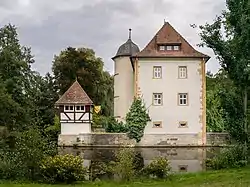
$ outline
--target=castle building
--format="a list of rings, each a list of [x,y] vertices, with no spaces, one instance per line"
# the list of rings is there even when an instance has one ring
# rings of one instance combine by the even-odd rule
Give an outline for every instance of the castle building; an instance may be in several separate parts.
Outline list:
[[[118,121],[124,121],[127,113],[128,112],[134,97],[141,97],[145,103],[149,113],[151,120],[147,125],[144,133],[148,135],[158,135],[162,134],[178,136],[179,135],[194,136],[198,137],[198,144],[206,144],[206,109],[205,66],[210,57],[195,50],[167,21],[164,24],[144,49],[140,50],[138,46],[131,40],[131,31],[130,29],[129,39],[123,44],[119,48],[115,56],[113,57],[115,74],[114,75],[114,115]]]
[[[92,113],[92,109],[93,103],[92,101],[87,94],[80,85],[77,80],[71,85],[71,86],[59,99],[55,104],[55,105],[59,110],[59,115],[61,126],[61,131],[60,135],[75,135],[91,133]]]

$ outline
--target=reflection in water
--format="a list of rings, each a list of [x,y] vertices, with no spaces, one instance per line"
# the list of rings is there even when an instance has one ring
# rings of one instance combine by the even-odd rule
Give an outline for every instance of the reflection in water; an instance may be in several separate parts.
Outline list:
[[[136,165],[137,169],[147,165],[156,157],[161,156],[169,158],[171,168],[173,172],[196,172],[205,170],[205,159],[212,157],[213,153],[217,152],[216,148],[135,148],[137,157]],[[115,154],[120,148],[79,148],[67,147],[65,148],[59,148],[59,154],[71,154],[81,156],[84,160],[84,166],[89,167],[92,173],[97,173],[93,178],[100,177],[97,175],[102,175],[102,163],[107,163],[115,159]],[[111,176],[107,175],[105,176],[109,178]]]

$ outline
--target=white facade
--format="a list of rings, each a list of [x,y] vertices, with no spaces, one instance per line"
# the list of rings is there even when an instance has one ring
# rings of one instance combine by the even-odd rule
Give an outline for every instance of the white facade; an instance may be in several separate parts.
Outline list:
[[[80,134],[91,133],[91,127],[90,123],[77,123],[71,122],[67,123],[61,122],[61,135],[76,135]]]
[[[119,121],[125,121],[126,113],[128,112],[133,100],[134,94],[134,89],[133,91],[134,85],[134,79],[133,70],[129,56],[124,56],[122,57],[118,57],[114,59],[115,63],[114,68],[115,72],[114,81],[114,114],[115,118]]]
[[[151,120],[145,128],[145,134],[196,134],[202,132],[202,121],[199,119],[202,114],[202,104],[201,100],[202,96],[202,88],[201,59],[146,59],[148,60],[139,59],[138,68],[138,87],[139,93],[144,101],[148,110]],[[154,104],[154,93],[162,93],[161,104],[157,105]],[[187,94],[186,105],[181,105],[179,95],[181,93]],[[161,77],[154,78],[154,66],[160,68],[161,68]],[[181,77],[183,73],[183,67],[186,67],[186,78]]]

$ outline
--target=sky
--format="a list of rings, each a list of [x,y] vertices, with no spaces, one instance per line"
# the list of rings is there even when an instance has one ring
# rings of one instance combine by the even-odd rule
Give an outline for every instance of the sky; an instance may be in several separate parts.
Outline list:
[[[207,63],[207,70],[211,71],[215,73],[219,68],[219,64],[215,57],[212,50],[207,48],[200,48],[195,45],[200,44],[199,30],[190,27],[190,24],[203,25],[207,22],[211,23],[217,14],[218,16],[225,7],[225,0],[0,0],[0,28],[9,23],[13,24],[17,27],[21,44],[30,47],[36,61],[33,66],[33,69],[39,72],[43,75],[48,72],[51,72],[51,68],[54,55],[58,55],[60,51],[65,49],[69,46],[74,47],[84,47],[91,48],[95,51],[97,56],[102,58],[105,64],[103,68],[113,74],[113,62],[111,59],[117,51],[120,45],[128,39],[128,29],[132,28],[132,39],[142,50],[145,46],[162,26],[165,18],[191,45],[201,52],[202,52],[212,57]]]

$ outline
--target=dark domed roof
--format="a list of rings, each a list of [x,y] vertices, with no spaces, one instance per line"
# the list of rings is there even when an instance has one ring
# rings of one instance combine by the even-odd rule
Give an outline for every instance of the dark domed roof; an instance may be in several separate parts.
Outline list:
[[[131,40],[131,30],[133,29],[129,29],[129,38],[125,43],[120,46],[116,54],[112,59],[113,59],[120,56],[131,56],[139,52],[140,52],[140,50],[138,46]]]
[[[139,47],[134,43],[133,42],[131,39],[128,39],[127,42],[121,45],[118,50],[115,57],[120,56],[130,56],[136,53],[140,52]]]

